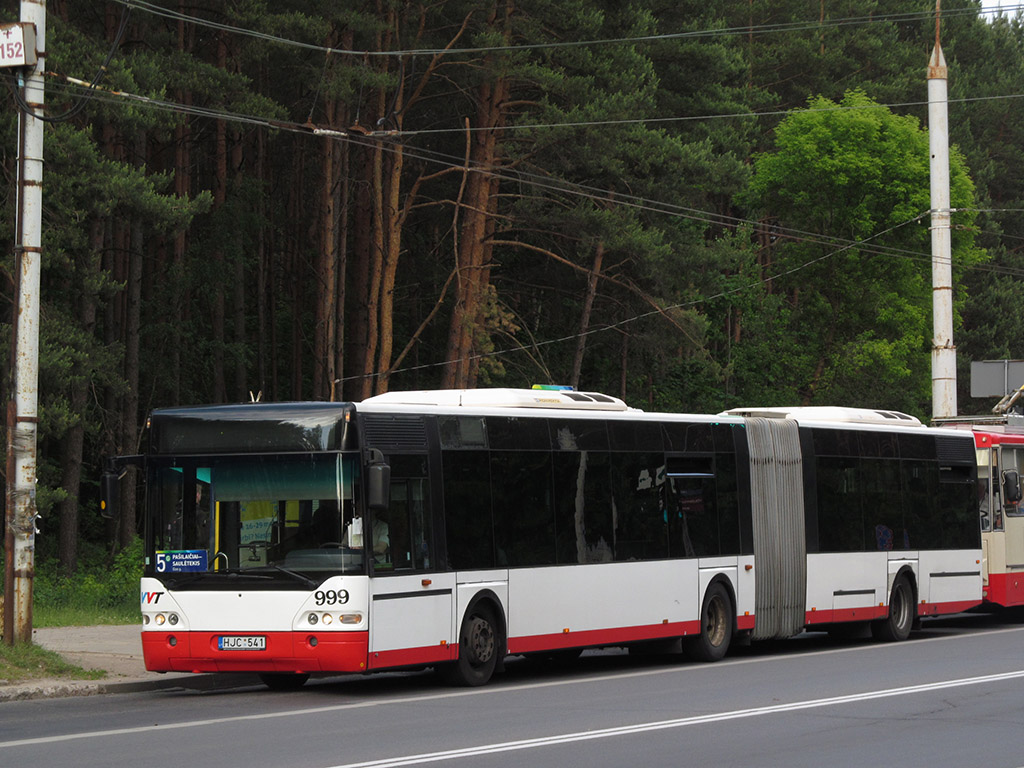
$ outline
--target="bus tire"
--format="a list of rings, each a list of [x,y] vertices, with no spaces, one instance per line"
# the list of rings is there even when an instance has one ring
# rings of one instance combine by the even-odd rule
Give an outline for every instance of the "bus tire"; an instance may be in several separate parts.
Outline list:
[[[913,589],[908,579],[902,574],[895,579],[890,597],[887,617],[870,623],[872,634],[875,639],[887,642],[903,641],[909,637],[915,618],[915,599]]]
[[[296,690],[302,687],[309,678],[310,674],[288,673],[260,673],[259,677],[264,684],[270,689],[276,691],[287,691]]]
[[[703,662],[712,662],[722,659],[728,650],[732,638],[734,619],[731,599],[727,590],[720,582],[713,582],[708,588],[702,604],[700,620],[700,634],[684,638],[684,648],[690,657]]]
[[[447,679],[453,684],[472,687],[484,685],[489,681],[495,671],[500,653],[503,646],[494,612],[489,603],[482,601],[470,608],[463,621],[459,636],[459,658],[445,670]]]

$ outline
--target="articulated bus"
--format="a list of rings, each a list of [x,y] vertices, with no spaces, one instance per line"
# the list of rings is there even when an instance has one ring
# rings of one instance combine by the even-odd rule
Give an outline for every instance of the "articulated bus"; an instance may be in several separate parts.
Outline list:
[[[922,617],[963,611],[981,602],[981,541],[974,439],[967,431],[929,428],[903,413],[839,408],[743,409],[716,415],[647,414],[601,393],[487,389],[387,393],[356,403],[261,403],[154,410],[144,455],[111,459],[103,479],[105,504],[117,498],[118,473],[130,462],[142,468],[145,484],[145,570],[141,586],[143,651],[149,671],[256,671],[270,687],[298,687],[313,673],[359,673],[389,669],[434,667],[458,684],[484,685],[508,655],[570,655],[583,649],[679,640],[697,660],[717,661],[735,639],[766,639],[859,624],[882,640],[903,640]]]
[[[998,608],[1024,605],[1024,509],[1021,505],[1020,475],[1024,468],[1024,417],[1010,414],[990,417],[962,417],[943,420],[946,424],[972,430],[976,445],[979,481],[979,510],[981,519],[983,558],[983,600],[985,605]]]

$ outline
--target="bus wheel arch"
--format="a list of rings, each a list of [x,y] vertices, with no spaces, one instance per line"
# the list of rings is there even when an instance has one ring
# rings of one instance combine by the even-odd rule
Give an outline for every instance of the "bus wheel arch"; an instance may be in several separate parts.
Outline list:
[[[886,617],[871,622],[872,635],[875,639],[887,642],[895,642],[907,639],[916,621],[917,587],[913,572],[910,568],[904,567],[895,576],[889,598]]]
[[[506,653],[507,633],[501,602],[493,592],[485,589],[473,597],[463,615],[458,636],[458,659],[440,670],[448,682],[458,685],[474,687],[486,684],[500,667]]]
[[[731,585],[726,578],[719,576],[710,582],[702,600],[700,618],[700,628],[697,634],[683,638],[684,649],[690,657],[700,661],[709,662],[718,661],[726,655],[735,632],[735,599]]]

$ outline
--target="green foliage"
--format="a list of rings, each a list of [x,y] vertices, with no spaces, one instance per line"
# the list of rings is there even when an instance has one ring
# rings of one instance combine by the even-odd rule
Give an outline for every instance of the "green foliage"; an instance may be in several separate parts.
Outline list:
[[[775,151],[756,156],[754,177],[745,198],[778,228],[778,241],[771,247],[774,270],[773,290],[785,292],[787,314],[783,339],[791,369],[789,376],[802,401],[867,406],[886,398],[892,407],[923,414],[928,408],[932,289],[929,263],[914,256],[929,252],[927,229],[919,223],[929,208],[929,139],[913,117],[895,115],[858,91],[852,91],[838,104],[821,97],[811,100],[808,109],[793,113],[777,127]],[[952,206],[967,209],[973,208],[973,188],[960,155],[954,151],[951,163]],[[971,229],[961,229],[954,239],[953,262],[967,267],[977,264],[984,254],[974,247]]]
[[[41,611],[69,590],[55,575],[59,504],[78,499],[83,566],[71,590],[102,610],[122,584],[134,612],[133,576],[114,582],[105,568],[111,530],[95,514],[96,479],[104,455],[135,452],[141,435],[126,433],[154,407],[241,397],[250,389],[276,400],[308,397],[314,364],[315,311],[326,291],[318,265],[326,223],[335,218],[347,271],[335,287],[345,292],[340,342],[345,354],[369,342],[368,263],[381,238],[373,211],[395,213],[403,223],[395,283],[394,347],[412,349],[389,381],[394,389],[437,386],[459,277],[451,272],[465,209],[462,161],[473,142],[495,141],[495,213],[484,236],[495,243],[476,339],[478,385],[524,385],[540,380],[564,382],[573,369],[591,271],[600,252],[603,262],[587,324],[580,386],[620,395],[641,407],[713,412],[736,405],[827,403],[926,410],[930,331],[927,218],[928,167],[922,108],[879,105],[920,103],[934,24],[897,0],[854,0],[810,6],[795,0],[638,2],[517,0],[507,25],[495,0],[446,0],[437,3],[244,0],[196,3],[189,15],[294,41],[281,43],[132,9],[130,33],[112,54],[101,85],[141,99],[96,91],[73,120],[46,125],[40,399]],[[944,46],[950,67],[955,284],[960,360],[1024,356],[1021,241],[1024,229],[1024,101],[1010,98],[1024,76],[1024,25],[965,13],[943,22]],[[110,52],[110,19],[82,0],[71,0],[50,16],[47,69],[89,81]],[[498,82],[506,87],[500,130],[465,133],[465,121]],[[15,178],[15,107],[0,112],[4,171]],[[53,79],[46,95],[49,114],[62,114],[85,94]],[[139,339],[130,338],[129,266],[142,267]],[[80,428],[85,435],[78,494],[63,490],[74,463],[66,446]],[[12,245],[15,198],[11,181],[1,189],[0,238]],[[381,372],[349,354],[337,376],[356,382]],[[7,247],[3,296],[10,306],[15,264]],[[401,150],[403,163],[393,198],[386,176]],[[355,54],[415,49],[436,52],[395,57]],[[338,156],[330,186],[324,172],[328,149]],[[349,134],[344,142],[312,132],[315,127]],[[514,50],[452,50],[507,42]],[[125,364],[138,351],[139,371]]]
[[[105,673],[101,670],[86,670],[63,660],[58,654],[31,643],[24,643],[11,646],[0,642],[0,683],[15,683],[44,678],[61,678],[85,680],[94,680],[103,677]]]
[[[115,623],[132,623],[139,620],[138,590],[143,567],[143,547],[140,539],[135,539],[132,544],[112,557],[99,551],[83,553],[78,572],[72,577],[61,576],[58,561],[53,557],[41,557],[36,565],[33,612],[34,621],[37,626],[50,626]]]

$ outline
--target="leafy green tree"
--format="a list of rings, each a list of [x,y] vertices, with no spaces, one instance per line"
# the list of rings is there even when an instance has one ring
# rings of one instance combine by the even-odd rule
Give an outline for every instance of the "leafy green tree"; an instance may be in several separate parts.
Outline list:
[[[754,177],[746,199],[771,222],[770,263],[763,276],[786,299],[780,311],[786,332],[777,342],[787,362],[786,380],[770,384],[795,387],[803,403],[831,403],[896,408],[923,414],[928,399],[931,328],[930,252],[926,213],[929,209],[929,151],[927,134],[913,117],[896,115],[854,90],[838,104],[824,98],[811,99],[807,109],[792,113],[777,128],[774,151],[757,156]],[[973,207],[973,187],[960,152],[951,152],[951,197],[954,208]],[[975,265],[983,258],[970,229],[957,229],[953,238],[953,259],[958,267]]]

